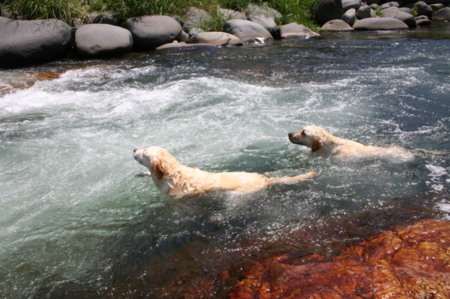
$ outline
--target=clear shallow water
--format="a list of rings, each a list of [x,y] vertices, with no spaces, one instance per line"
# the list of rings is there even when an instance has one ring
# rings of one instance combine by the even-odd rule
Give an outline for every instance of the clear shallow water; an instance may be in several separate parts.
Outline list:
[[[450,123],[450,55],[449,26],[443,26],[427,31],[341,34],[314,40],[278,42],[264,47],[220,49],[213,51],[181,53],[153,53],[106,61],[58,62],[36,68],[1,71],[0,76],[0,241],[0,296],[5,297],[69,297],[122,296],[141,297],[171,293],[164,286],[168,279],[181,277],[180,288],[195,277],[207,276],[234,258],[233,253],[250,254],[268,239],[281,238],[286,231],[341,217],[352,217],[366,211],[385,209],[393,198],[414,197],[423,198],[423,208],[436,211],[436,217],[449,217]],[[178,201],[160,194],[151,181],[133,176],[144,169],[132,158],[132,148],[153,145],[164,147],[185,164],[211,171],[234,171],[267,172],[274,176],[293,175],[310,171],[319,171],[318,179],[304,185],[273,188],[250,199],[226,197],[201,197]],[[338,163],[310,155],[306,149],[289,143],[287,134],[310,124],[320,125],[336,135],[374,145],[399,145],[416,153],[416,160],[406,163]],[[58,73],[59,79],[34,81],[42,73]]]

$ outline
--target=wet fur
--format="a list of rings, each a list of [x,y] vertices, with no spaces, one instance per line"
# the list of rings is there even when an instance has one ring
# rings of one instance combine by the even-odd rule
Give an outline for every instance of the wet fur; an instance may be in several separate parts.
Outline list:
[[[408,160],[413,159],[413,155],[407,151],[399,147],[388,147],[388,148],[373,146],[367,146],[357,142],[337,137],[331,134],[321,127],[315,126],[307,126],[297,132],[288,134],[289,139],[292,143],[302,145],[311,148],[312,152],[325,157],[332,157],[343,158],[348,157],[369,158],[389,158],[403,160]]]
[[[150,176],[162,193],[167,193],[173,196],[179,197],[187,195],[200,194],[209,191],[230,191],[240,193],[251,193],[263,190],[271,185],[278,184],[296,184],[313,178],[317,173],[311,172],[293,177],[271,178],[256,173],[238,172],[230,172],[214,173],[201,170],[197,168],[193,168],[185,166],[178,162],[170,153],[163,149],[158,147],[150,147],[144,150],[140,149],[134,149],[134,158],[141,164],[147,167],[151,171],[140,175]]]

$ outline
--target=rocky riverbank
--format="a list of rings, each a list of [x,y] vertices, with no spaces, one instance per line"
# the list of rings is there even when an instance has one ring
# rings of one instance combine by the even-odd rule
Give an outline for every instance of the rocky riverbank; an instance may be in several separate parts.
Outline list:
[[[395,226],[356,245],[347,247],[338,255],[332,257],[316,254],[298,257],[299,253],[281,254],[265,258],[255,258],[253,261],[239,267],[238,274],[225,271],[216,278],[204,281],[199,287],[183,295],[187,298],[199,298],[206,294],[225,293],[227,298],[393,298],[448,298],[450,294],[448,282],[450,278],[449,265],[450,258],[448,250],[450,243],[450,220],[422,220],[409,226]],[[232,288],[220,289],[230,283]],[[235,282],[233,276],[238,278]]]
[[[73,19],[71,26],[60,20],[51,19],[26,21],[0,17],[0,67],[7,68],[26,66],[37,63],[41,63],[69,56],[93,58],[122,55],[131,51],[149,51],[171,48],[236,46],[255,43],[263,44],[275,39],[319,37],[320,34],[300,24],[294,23],[279,25],[281,14],[274,9],[251,4],[242,12],[218,8],[217,13],[223,21],[223,31],[205,32],[205,24],[212,21],[212,17],[205,11],[197,8],[192,8],[182,17],[160,16],[143,16],[120,20],[117,14],[93,14],[83,22]],[[431,21],[450,21],[450,0],[442,0],[438,3],[434,0],[414,2],[393,2],[381,3],[376,0],[320,0],[316,13],[316,19],[322,30],[331,31],[374,30],[401,30],[431,25]]]

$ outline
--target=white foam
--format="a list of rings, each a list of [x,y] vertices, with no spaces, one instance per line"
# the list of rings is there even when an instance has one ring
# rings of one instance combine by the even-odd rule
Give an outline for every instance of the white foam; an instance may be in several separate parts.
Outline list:
[[[428,175],[428,176],[433,177],[438,177],[447,175],[448,173],[446,169],[442,167],[429,164],[425,165],[425,166],[430,172]]]
[[[430,177],[430,180],[425,183],[430,187],[433,192],[437,192],[442,193],[445,189],[443,178],[444,176],[448,175],[448,173],[446,169],[442,167],[429,164],[425,165],[425,167],[431,172],[427,175]]]
[[[450,202],[446,201],[442,201],[436,205],[436,208],[441,211],[445,213],[447,214],[443,217],[443,218],[447,220],[450,220]]]

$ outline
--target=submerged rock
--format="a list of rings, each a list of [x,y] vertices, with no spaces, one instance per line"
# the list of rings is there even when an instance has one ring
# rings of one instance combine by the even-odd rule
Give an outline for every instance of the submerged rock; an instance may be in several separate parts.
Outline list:
[[[450,271],[449,267],[450,259],[450,221],[444,220],[423,220],[411,226],[393,228],[381,233],[358,245],[346,248],[340,255],[331,258],[316,254],[301,258],[292,258],[286,254],[263,260],[256,260],[250,268],[245,271],[230,293],[230,298],[254,298],[258,297],[271,298],[383,298],[427,298],[431,296],[435,298],[450,298]]]
[[[0,17],[0,67],[15,67],[22,66],[34,63],[51,61],[63,57],[68,54],[71,44],[71,30],[70,26],[62,21],[54,19],[50,19],[29,21],[21,21]]]

